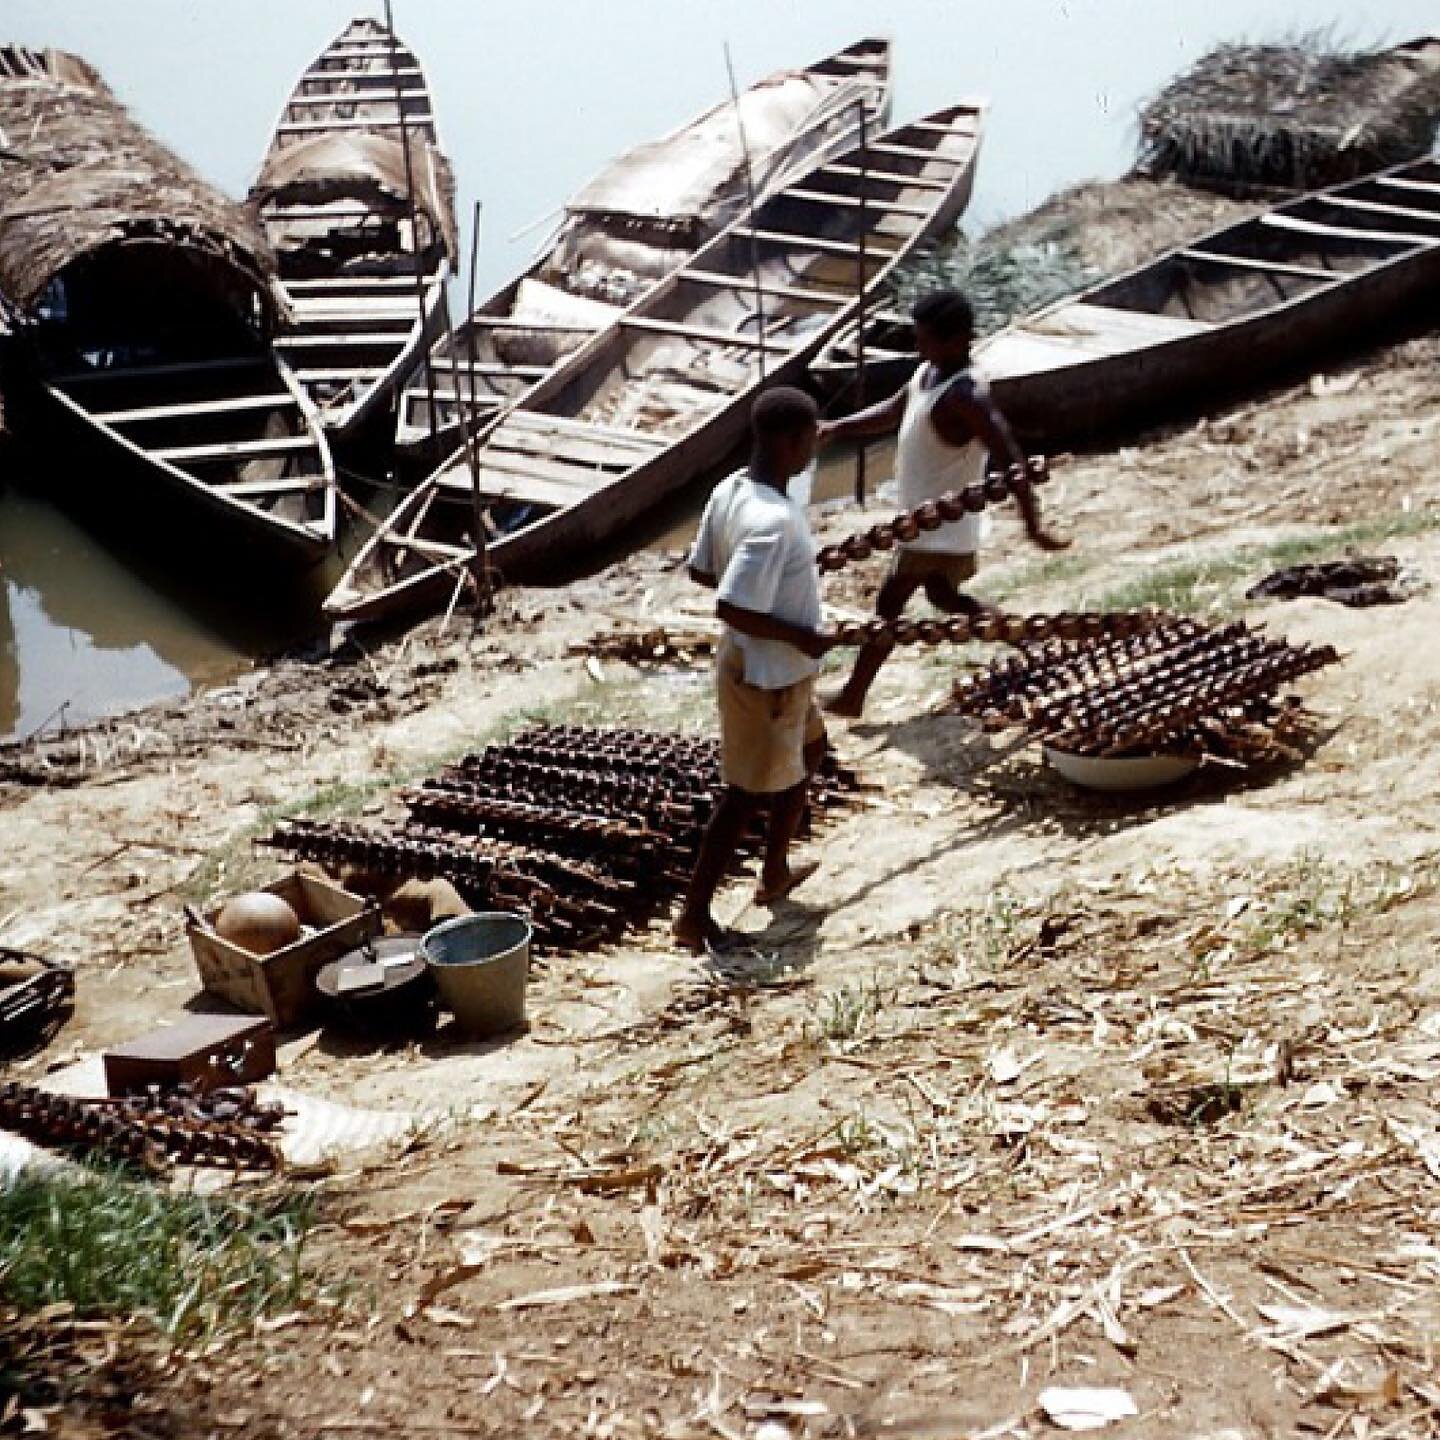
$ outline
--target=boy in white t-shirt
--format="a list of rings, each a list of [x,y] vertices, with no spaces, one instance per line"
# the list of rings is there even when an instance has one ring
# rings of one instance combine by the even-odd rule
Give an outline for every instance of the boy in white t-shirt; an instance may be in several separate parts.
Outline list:
[[[760,803],[769,798],[771,809],[757,901],[773,904],[814,871],[814,866],[790,868],[788,852],[804,810],[807,782],[825,749],[825,730],[812,696],[819,660],[835,642],[822,628],[815,543],[803,508],[786,493],[788,485],[813,459],[818,418],[815,402],[801,391],[781,387],[763,392],[752,409],[753,449],[749,467],[719,483],[707,504],[689,561],[692,578],[718,591],[717,612],[724,626],[716,662],[724,791],[708,826],[675,933],[678,942],[697,951],[725,939],[710,913],[713,898]]]

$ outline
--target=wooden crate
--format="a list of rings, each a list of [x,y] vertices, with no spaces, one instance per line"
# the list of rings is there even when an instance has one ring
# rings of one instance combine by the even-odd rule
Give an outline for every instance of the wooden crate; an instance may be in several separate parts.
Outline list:
[[[192,1015],[111,1049],[103,1057],[108,1092],[112,1097],[142,1091],[152,1084],[167,1090],[183,1083],[202,1093],[218,1087],[256,1083],[273,1075],[276,1065],[274,1029],[267,1020],[237,1016]]]
[[[294,1026],[306,1017],[316,1000],[314,978],[322,966],[380,934],[381,915],[378,907],[322,878],[301,872],[294,872],[263,888],[291,903],[306,931],[298,941],[267,956],[258,956],[230,943],[213,930],[220,907],[186,928],[203,987],[247,1011],[265,1014],[278,1029]]]

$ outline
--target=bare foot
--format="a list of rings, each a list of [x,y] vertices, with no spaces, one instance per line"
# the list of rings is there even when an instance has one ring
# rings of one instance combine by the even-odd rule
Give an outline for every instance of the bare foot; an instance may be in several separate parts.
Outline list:
[[[673,924],[672,933],[677,944],[691,953],[701,954],[711,949],[723,949],[727,940],[727,932],[708,915],[697,918],[682,913]]]
[[[790,868],[779,882],[774,883],[766,882],[757,887],[754,898],[756,903],[763,906],[771,906],[788,896],[792,891],[816,873],[819,867],[819,861],[808,861]]]
[[[827,713],[846,719],[860,719],[863,713],[864,697],[857,699],[844,690],[842,690],[833,696],[820,700],[820,708]]]

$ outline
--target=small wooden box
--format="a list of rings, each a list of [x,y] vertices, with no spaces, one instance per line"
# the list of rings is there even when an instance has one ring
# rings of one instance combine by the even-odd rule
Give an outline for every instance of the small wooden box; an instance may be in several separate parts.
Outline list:
[[[277,1063],[273,1027],[268,1021],[248,1017],[195,1015],[132,1040],[103,1054],[108,1094],[119,1097],[155,1085],[168,1089],[183,1083],[200,1092],[231,1085],[255,1083],[273,1074]]]
[[[263,888],[291,903],[307,932],[291,945],[260,957],[225,940],[213,929],[220,907],[186,928],[203,988],[245,1010],[264,1014],[281,1030],[302,1021],[315,1002],[314,977],[325,964],[361,946],[381,932],[380,908],[320,877],[296,871]]]

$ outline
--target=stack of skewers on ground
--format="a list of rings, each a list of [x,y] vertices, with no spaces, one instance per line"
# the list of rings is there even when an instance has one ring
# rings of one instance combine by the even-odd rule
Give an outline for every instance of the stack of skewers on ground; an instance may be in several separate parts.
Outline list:
[[[396,879],[443,877],[476,910],[514,910],[530,918],[539,951],[577,951],[612,942],[669,910],[688,879],[706,823],[721,792],[718,745],[711,740],[643,730],[541,725],[468,757],[401,796],[409,815],[389,826],[291,819],[283,822],[267,843],[336,872],[359,870]],[[854,776],[828,757],[812,788],[812,817],[819,821],[855,788]],[[762,833],[758,825],[749,838],[749,851],[758,852]]]
[[[282,1165],[277,1133],[285,1115],[282,1106],[259,1103],[251,1089],[219,1090],[200,1095],[184,1087],[163,1093],[158,1090],[112,1099],[81,1098],[55,1093],[16,1081],[0,1082],[0,1127],[42,1144],[136,1165],[152,1173],[162,1173],[171,1163],[217,1166],[238,1170],[279,1169]]]
[[[994,730],[1017,725],[1051,751],[1103,760],[1174,754],[1241,765],[1297,758],[1296,746],[1308,733],[1307,717],[1296,699],[1278,696],[1283,687],[1339,659],[1330,646],[1294,646],[1241,622],[1212,626],[1191,618],[1171,616],[1139,632],[1097,639],[1070,639],[1024,644],[1016,655],[956,684],[956,706]]]

